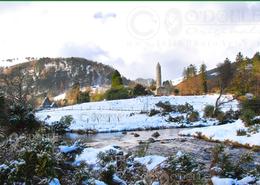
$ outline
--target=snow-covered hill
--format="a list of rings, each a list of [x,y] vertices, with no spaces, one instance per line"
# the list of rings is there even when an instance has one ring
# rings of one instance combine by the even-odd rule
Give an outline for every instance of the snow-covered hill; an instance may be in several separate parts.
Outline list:
[[[182,82],[183,81],[183,77],[181,77],[171,80],[173,86],[175,86]]]
[[[27,58],[20,58],[4,59],[0,59],[0,67],[8,67],[23,63],[25,63],[31,61],[31,59],[35,59],[33,58],[25,57]]]
[[[70,129],[74,130],[83,129],[83,130],[88,129],[95,130],[99,132],[119,131],[126,130],[144,129],[151,128],[158,128],[162,127],[165,128],[185,126],[212,125],[217,122],[213,120],[205,122],[200,121],[187,124],[181,123],[167,122],[165,116],[157,115],[149,117],[148,115],[141,112],[146,112],[152,109],[158,109],[155,104],[161,101],[163,102],[168,101],[172,104],[178,105],[188,103],[192,105],[200,114],[202,116],[205,105],[214,104],[218,95],[208,95],[204,96],[170,96],[154,97],[152,96],[140,97],[132,99],[108,101],[86,103],[54,109],[43,110],[35,114],[41,120],[46,120],[47,123],[51,124],[52,122],[60,120],[61,117],[67,115],[72,115],[75,121],[71,126]],[[222,110],[237,109],[237,102],[234,101],[227,104],[226,103]],[[179,115],[178,113],[173,113],[173,117]],[[47,115],[49,119],[46,119]]]

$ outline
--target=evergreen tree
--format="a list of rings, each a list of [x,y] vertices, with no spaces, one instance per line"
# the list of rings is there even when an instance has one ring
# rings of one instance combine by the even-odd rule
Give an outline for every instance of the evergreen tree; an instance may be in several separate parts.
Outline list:
[[[220,89],[223,90],[228,87],[233,76],[233,72],[231,62],[227,57],[224,62],[224,63],[219,64],[217,68],[217,69],[219,76],[219,81]]]
[[[183,73],[184,79],[189,79],[187,78],[193,77],[197,75],[197,70],[195,65],[191,64],[186,68],[185,67]]]
[[[250,88],[251,90],[253,85],[252,82],[252,63],[250,59],[248,58],[244,58],[240,51],[236,56],[236,60],[235,62],[236,68],[233,79],[233,84],[232,82],[233,87],[233,91],[235,91],[235,93],[243,95],[248,92],[250,92]]]
[[[254,56],[252,60],[253,66],[253,79],[254,89],[255,95],[260,96],[260,54],[258,51]]]
[[[205,93],[206,94],[208,90],[207,83],[207,78],[206,69],[206,65],[203,63],[200,67],[200,74],[201,82],[203,93]]]
[[[119,73],[116,69],[112,75],[112,80],[111,87],[114,88],[119,88],[123,86],[123,81],[120,73]]]

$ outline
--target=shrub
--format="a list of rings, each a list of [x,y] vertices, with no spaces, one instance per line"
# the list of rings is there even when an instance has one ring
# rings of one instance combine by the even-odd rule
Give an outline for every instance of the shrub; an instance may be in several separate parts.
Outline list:
[[[171,117],[170,115],[167,121],[172,122],[176,122],[180,123],[184,121],[184,116],[180,115],[182,116]]]
[[[237,136],[245,136],[247,134],[246,130],[242,129],[240,129],[235,132],[237,132]]]
[[[146,154],[149,147],[149,142],[145,142],[140,144],[139,143],[138,148],[136,152],[136,156],[140,157],[144,157]]]
[[[204,117],[209,118],[213,118],[214,114],[214,109],[216,108],[212,105],[206,105],[204,109]]]
[[[172,106],[169,101],[164,102],[164,103],[160,101],[159,102],[155,104],[155,105],[163,110],[163,112],[165,112],[169,113],[169,112],[173,111]]]
[[[169,158],[169,162],[170,168],[173,173],[173,174],[184,175],[188,173],[195,172],[199,170],[198,168],[198,164],[196,162],[193,157],[187,154],[182,154],[181,152],[179,153],[176,154],[178,155],[172,156]]]
[[[193,106],[190,104],[186,102],[184,105],[175,105],[174,108],[173,108],[175,112],[184,113],[188,113],[194,110]]]
[[[101,181],[106,182],[104,183],[114,185],[115,183],[114,184],[113,180],[114,182],[113,177],[115,173],[115,169],[113,165],[110,165],[106,168],[102,169],[101,174],[100,172],[100,177]]]
[[[4,176],[0,175],[0,183],[3,184],[7,183],[8,184],[22,184],[23,181],[26,184],[37,184],[44,179],[49,179],[55,177],[56,173],[55,167],[57,164],[56,156],[54,152],[54,146],[50,139],[43,137],[40,135],[34,135],[33,137],[29,138],[24,137],[23,139],[19,140],[19,143],[17,143],[17,148],[18,152],[17,159],[9,161],[5,164],[6,168],[4,172]]]
[[[245,126],[249,126],[253,125],[254,122],[252,120],[256,115],[254,111],[250,109],[243,109],[242,112],[241,119],[245,122]]]
[[[247,99],[242,101],[240,105],[242,109],[243,112],[243,110],[247,110],[249,109],[253,111],[254,112],[256,113],[254,114],[260,115],[260,97],[256,97],[258,98],[251,99]]]
[[[95,93],[91,95],[91,101],[96,102],[97,101],[101,101],[105,99],[105,94],[103,93]]]
[[[197,111],[193,111],[187,114],[187,120],[190,122],[194,122],[199,121],[200,117],[199,118],[199,113]]]
[[[73,117],[70,115],[65,116],[61,117],[60,121],[53,122],[51,128],[52,126],[53,131],[61,134],[66,132],[69,127],[73,121]]]
[[[230,154],[224,152],[224,145],[220,144],[221,145],[216,145],[212,150],[211,172],[211,175],[214,176],[227,177],[238,178],[242,178],[248,170],[249,169],[245,168],[251,161],[252,163],[252,158],[251,154],[247,153],[242,154],[238,160],[237,161],[233,161]]]
[[[161,112],[155,109],[151,109],[149,113],[148,112],[148,116],[150,116],[150,117],[160,113]]]
[[[231,109],[226,112],[225,113],[225,120],[235,120],[239,119],[240,113],[240,111],[235,111]]]
[[[222,111],[218,111],[214,114],[217,114],[215,115],[217,120],[218,120],[220,124],[224,124],[228,122],[225,118],[225,113]]]
[[[179,91],[180,93],[179,89],[174,89],[174,94],[175,96],[179,95]]]
[[[90,100],[89,92],[88,91],[82,92],[80,90],[80,92],[77,98],[77,103],[83,103],[91,101]]]
[[[146,91],[145,87],[140,84],[136,84],[133,89],[133,93],[132,91],[134,97],[139,96],[147,95],[147,91]]]
[[[125,99],[130,98],[130,96],[128,91],[129,90],[123,87],[119,87],[121,88],[112,88],[106,91],[105,95],[105,99],[110,100]]]
[[[260,116],[256,117],[255,116],[252,120],[252,125],[260,125]]]
[[[37,120],[34,114],[31,109],[28,108],[21,104],[15,104],[11,106],[10,105],[8,112],[8,122],[7,126],[9,127],[12,132],[20,132],[27,131],[31,132],[36,130],[36,129],[40,127],[40,123]]]

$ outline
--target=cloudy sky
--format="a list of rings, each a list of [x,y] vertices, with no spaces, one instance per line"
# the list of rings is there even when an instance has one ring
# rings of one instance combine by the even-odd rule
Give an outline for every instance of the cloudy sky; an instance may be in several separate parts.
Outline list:
[[[205,3],[197,2],[80,2],[30,2],[26,3],[18,2],[0,2],[0,59],[19,57],[71,57],[83,57],[110,65],[116,68],[127,78],[134,79],[138,77],[149,78],[155,78],[155,66],[158,61],[162,64],[163,80],[181,77],[183,68],[192,63],[199,66],[203,61],[209,69],[214,67],[228,56],[232,61],[240,50],[246,56],[251,57],[255,52],[260,50],[260,3],[210,2]]]

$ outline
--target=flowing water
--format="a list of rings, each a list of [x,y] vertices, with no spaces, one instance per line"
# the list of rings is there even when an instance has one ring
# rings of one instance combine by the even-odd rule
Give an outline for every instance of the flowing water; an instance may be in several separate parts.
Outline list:
[[[85,134],[81,135],[73,133],[67,133],[64,137],[65,140],[68,140],[73,142],[80,139],[84,143],[91,147],[99,148],[104,147],[108,145],[114,145],[122,147],[122,149],[128,152],[130,151],[132,152],[137,150],[138,146],[141,141],[146,141],[150,138],[152,138],[152,133],[157,132],[161,135],[157,138],[154,138],[155,142],[149,144],[147,151],[146,150],[147,155],[155,155],[170,156],[177,153],[179,151],[186,152],[197,158],[198,161],[209,164],[211,159],[211,149],[218,143],[210,142],[191,137],[179,136],[178,133],[183,130],[189,129],[191,128],[175,128],[173,129],[167,129],[147,131],[130,131],[126,133],[119,132],[107,133],[100,133],[93,135],[89,135]],[[260,163],[260,152],[254,152],[245,148],[237,148],[230,146],[226,146],[225,152],[230,153],[236,160],[243,153],[251,152],[254,158],[254,161]],[[135,138],[134,133],[140,136]]]

